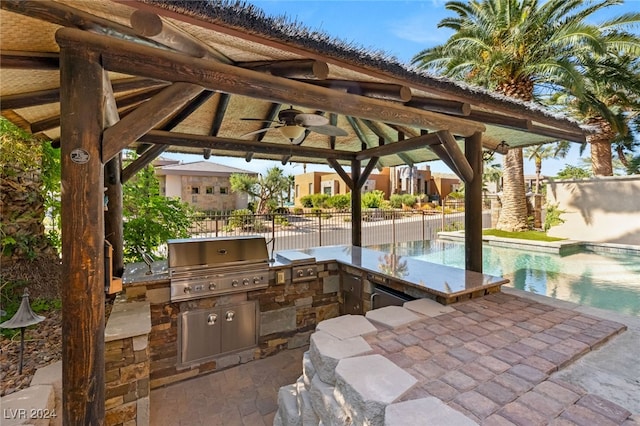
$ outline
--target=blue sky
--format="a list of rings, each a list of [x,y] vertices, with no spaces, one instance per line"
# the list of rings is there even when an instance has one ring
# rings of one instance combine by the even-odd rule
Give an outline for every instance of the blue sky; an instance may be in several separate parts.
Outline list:
[[[446,1],[440,0],[419,1],[415,0],[326,0],[322,1],[286,0],[250,0],[246,2],[256,6],[271,16],[286,16],[288,20],[300,23],[311,30],[317,30],[341,40],[372,51],[382,51],[404,63],[409,63],[412,57],[422,49],[444,43],[452,33],[447,29],[441,29],[436,26],[443,18],[455,15],[444,8]],[[567,158],[558,160],[548,160],[543,163],[543,174],[553,176],[567,164],[582,165],[579,155],[579,145],[575,144]],[[276,165],[282,167],[281,163],[254,160],[250,163],[235,158],[225,160],[224,163],[239,168],[263,171]],[[597,23],[611,16],[640,11],[640,0],[627,0],[621,5],[609,8],[610,13],[597,16]],[[451,172],[440,162],[429,162],[433,171],[440,172]],[[525,174],[533,174],[535,170],[533,162],[525,159]],[[302,173],[302,167],[285,166],[286,172],[294,174]],[[330,170],[328,167],[309,165],[306,171],[317,170]],[[181,157],[185,161],[199,161],[202,157]],[[582,156],[589,156],[588,147]],[[221,162],[219,158],[210,158],[215,162]],[[501,156],[497,156],[496,160],[501,160]]]

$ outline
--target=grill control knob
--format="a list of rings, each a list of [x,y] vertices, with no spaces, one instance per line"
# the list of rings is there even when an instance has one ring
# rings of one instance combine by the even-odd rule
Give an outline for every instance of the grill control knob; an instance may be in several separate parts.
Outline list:
[[[301,269],[297,271],[297,276],[299,277],[303,277],[304,275],[304,271]]]
[[[236,281],[235,278],[231,283],[232,287],[238,287],[239,283],[237,279]]]
[[[308,268],[307,270],[307,274],[310,276],[314,276],[315,275],[314,273],[314,269],[312,268]]]
[[[214,282],[210,282],[208,288],[209,286],[209,290],[215,290],[216,288],[216,284]]]
[[[256,285],[260,284],[261,280],[261,278],[256,276],[256,277],[253,278],[253,284]]]
[[[248,278],[244,278],[246,279],[243,279],[243,284],[244,286],[248,286],[250,282]]]
[[[188,286],[183,289],[184,293],[186,293],[187,294],[191,292],[191,288],[192,287]]]

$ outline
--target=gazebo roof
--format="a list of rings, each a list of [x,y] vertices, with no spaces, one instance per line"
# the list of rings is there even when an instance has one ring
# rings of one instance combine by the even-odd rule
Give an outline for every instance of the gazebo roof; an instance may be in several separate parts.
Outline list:
[[[2,2],[0,37],[2,53],[0,84],[3,116],[30,132],[44,134],[55,142],[60,137],[59,50],[55,33],[62,27],[80,28],[104,41],[106,62],[111,51],[118,55],[121,45],[111,46],[109,40],[117,40],[141,52],[140,59],[158,52],[176,69],[176,81],[183,81],[179,74],[187,68],[208,74],[218,72],[215,78],[226,84],[226,76],[241,76],[224,87],[210,84],[169,121],[127,145],[142,152],[154,143],[163,145],[167,151],[218,156],[229,156],[325,164],[330,157],[337,163],[349,165],[352,159],[365,160],[376,158],[378,167],[417,163],[442,158],[444,151],[427,147],[445,144],[443,139],[460,140],[481,131],[483,148],[493,150],[505,140],[511,148],[559,140],[584,141],[584,134],[578,123],[535,106],[409,68],[388,55],[363,49],[285,19],[266,16],[253,6],[235,2],[146,0],[134,2],[65,0],[53,2],[8,0]],[[165,79],[170,73],[156,73],[158,77],[110,70],[109,75],[121,119],[158,95],[171,83]],[[324,115],[334,125],[347,132],[347,136],[330,136],[310,131],[300,146],[294,146],[276,129],[247,135],[271,124],[243,119],[277,120],[277,111],[291,107],[303,112]],[[208,63],[222,68],[206,69]]]

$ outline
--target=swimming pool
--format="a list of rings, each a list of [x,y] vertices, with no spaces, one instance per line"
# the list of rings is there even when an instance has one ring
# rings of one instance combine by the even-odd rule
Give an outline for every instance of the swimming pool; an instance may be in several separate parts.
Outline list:
[[[483,248],[483,273],[508,278],[510,282],[509,286],[526,291],[580,304],[614,311],[629,315],[640,316],[640,256],[600,253],[584,251],[562,256],[546,253],[525,251],[513,248],[496,247],[485,244]],[[464,243],[436,240],[421,242],[407,243],[392,247],[388,245],[374,247],[385,251],[392,250],[397,254],[464,269]]]

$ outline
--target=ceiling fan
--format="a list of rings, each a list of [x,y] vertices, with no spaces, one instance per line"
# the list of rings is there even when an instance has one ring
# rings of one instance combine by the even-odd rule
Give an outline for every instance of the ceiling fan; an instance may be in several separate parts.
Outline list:
[[[241,120],[250,121],[257,121],[269,123],[274,123],[274,125],[251,132],[247,133],[241,136],[246,136],[265,132],[274,129],[279,129],[282,134],[293,144],[297,145],[301,144],[304,138],[304,132],[307,130],[330,136],[348,136],[347,132],[333,125],[328,124],[330,120],[322,115],[306,113],[291,107],[278,112],[278,120],[266,120],[254,118],[241,118]]]

